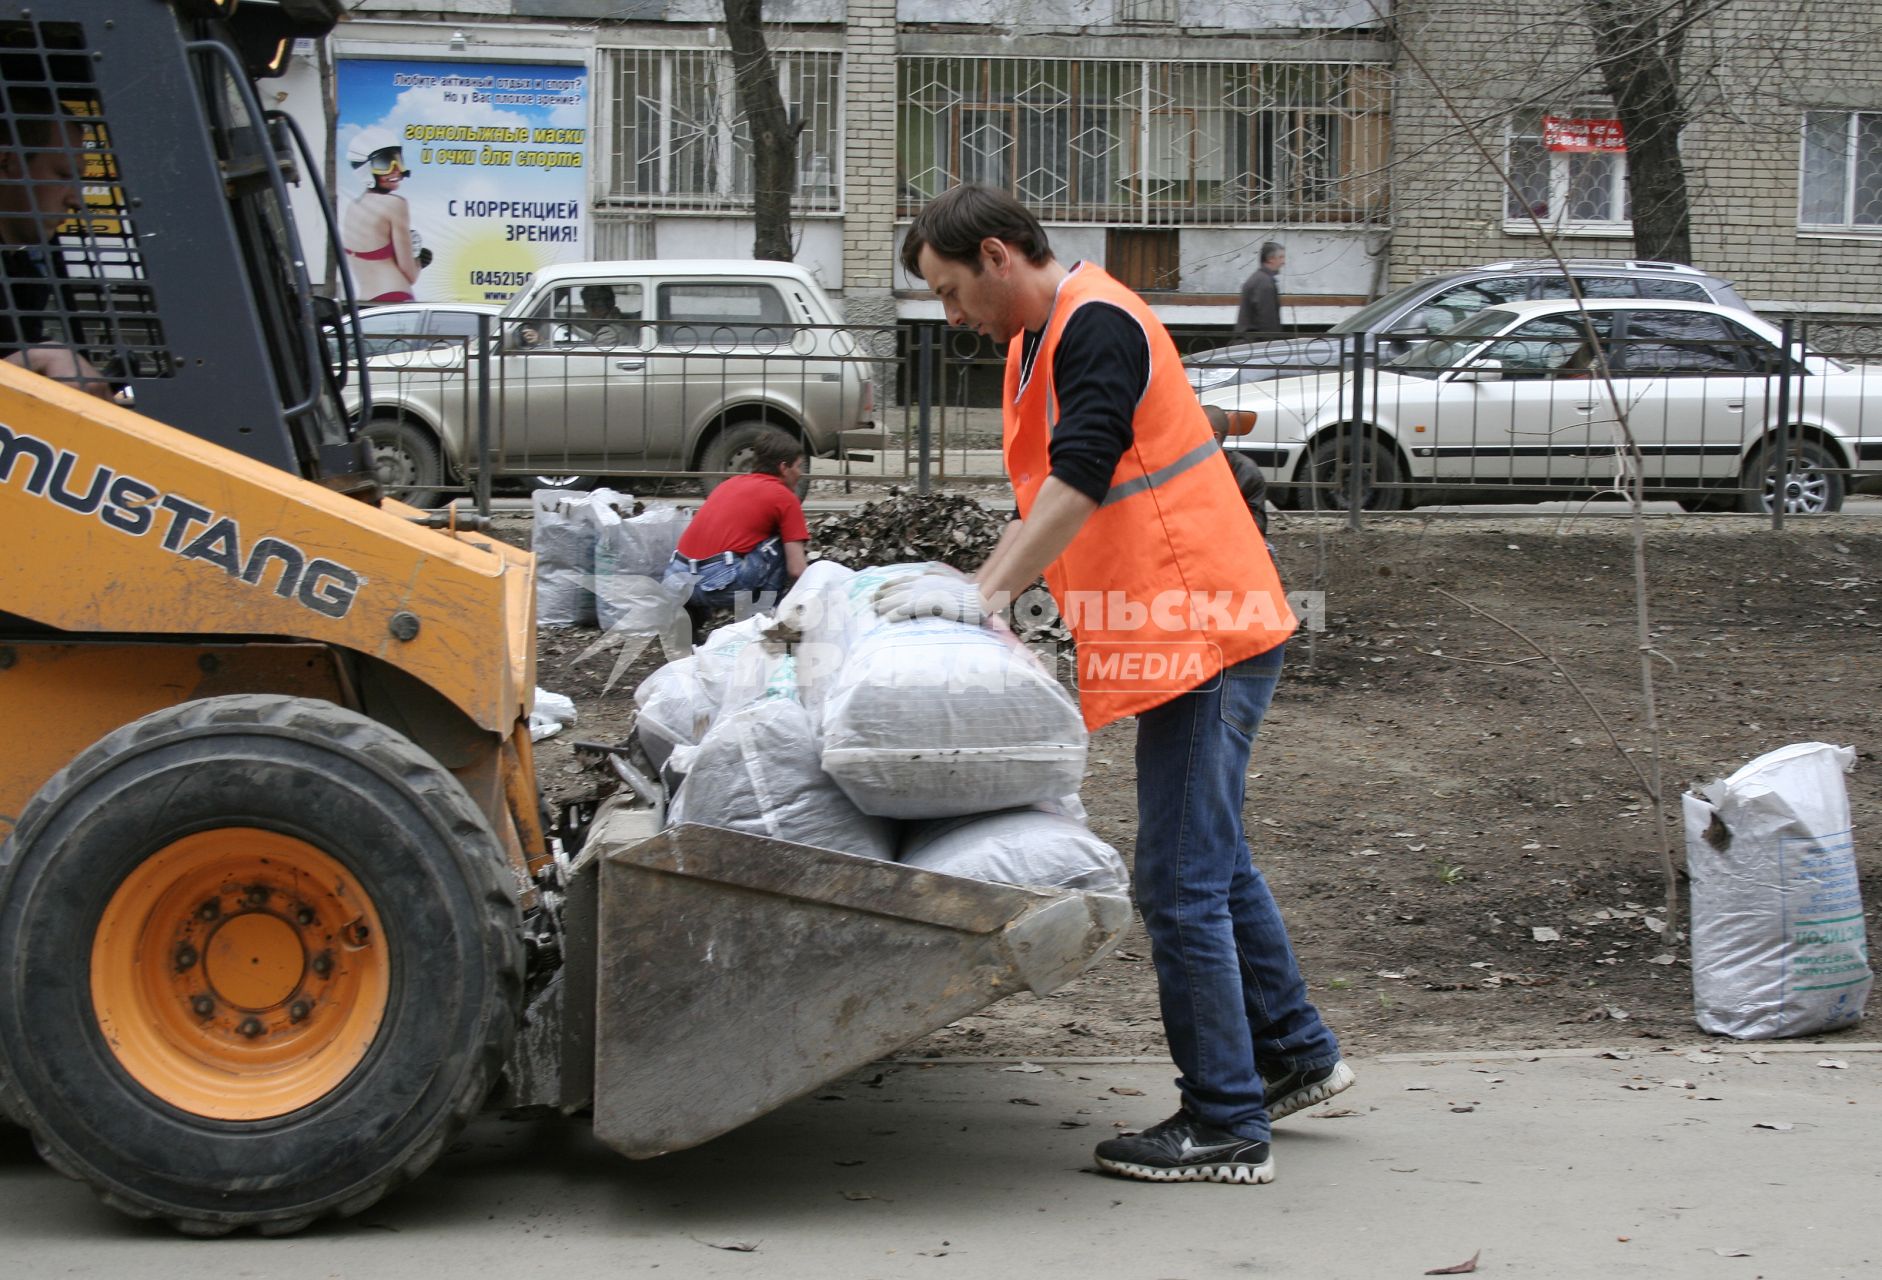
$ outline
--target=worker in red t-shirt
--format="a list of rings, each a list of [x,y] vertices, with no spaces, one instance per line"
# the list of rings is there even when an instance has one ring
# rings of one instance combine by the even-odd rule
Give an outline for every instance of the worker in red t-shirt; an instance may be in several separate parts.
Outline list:
[[[675,589],[691,578],[686,604],[696,623],[707,609],[769,603],[805,570],[809,533],[796,487],[803,474],[804,451],[800,443],[782,431],[767,431],[754,441],[752,472],[731,477],[714,489],[685,529],[663,580]]]

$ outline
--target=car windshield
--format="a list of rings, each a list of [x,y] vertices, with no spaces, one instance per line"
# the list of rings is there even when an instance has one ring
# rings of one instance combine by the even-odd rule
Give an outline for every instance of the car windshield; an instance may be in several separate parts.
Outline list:
[[[1433,379],[1454,365],[1486,338],[1496,334],[1516,319],[1512,312],[1499,308],[1487,308],[1466,320],[1441,338],[1418,343],[1405,353],[1386,362],[1386,367],[1406,376]]]
[[[1332,325],[1326,332],[1341,334],[1345,333],[1366,332],[1377,328],[1397,310],[1401,307],[1406,299],[1415,293],[1429,287],[1429,281],[1421,281],[1401,288],[1385,295]]]

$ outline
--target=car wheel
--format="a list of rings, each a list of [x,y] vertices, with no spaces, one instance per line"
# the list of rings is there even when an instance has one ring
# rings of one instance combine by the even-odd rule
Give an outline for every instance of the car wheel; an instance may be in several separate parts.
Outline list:
[[[1838,473],[1838,463],[1823,446],[1809,439],[1792,440],[1787,453],[1788,473],[1780,484],[1776,470],[1775,447],[1768,442],[1753,453],[1741,478],[1740,511],[1755,514],[1770,514],[1781,490],[1786,515],[1824,515],[1841,509],[1845,494],[1844,477]]]
[[[566,475],[533,475],[529,477],[533,489],[546,489],[572,491],[586,491],[594,489],[600,482],[600,477],[568,474]]]
[[[428,508],[439,505],[444,477],[441,455],[437,443],[425,429],[403,419],[382,418],[370,420],[364,432],[372,451],[375,473],[380,485],[390,496],[414,506]]]
[[[1691,513],[1706,513],[1729,512],[1734,508],[1733,500],[1729,496],[1713,495],[1689,495],[1678,497],[1677,502],[1684,511]]]
[[[789,429],[763,422],[741,422],[726,427],[711,441],[701,455],[700,470],[707,473],[724,472],[735,474],[749,472],[752,466],[754,445],[767,432],[791,434]],[[805,477],[798,482],[797,493],[800,499],[808,492],[810,459],[807,451],[805,457]],[[705,492],[710,494],[725,477],[707,474],[703,481]]]
[[[153,713],[100,739],[40,788],[0,850],[0,941],[10,962],[0,982],[0,1065],[11,1109],[55,1168],[92,1185],[113,1207],[203,1236],[250,1226],[268,1235],[293,1231],[324,1215],[355,1213],[430,1164],[481,1104],[505,1058],[519,1013],[524,955],[506,857],[483,814],[444,766],[388,727],[323,701],[270,695],[237,695],[192,701]]]
[[[1310,452],[1300,479],[1315,486],[1295,490],[1297,506],[1309,510],[1347,510],[1350,479],[1349,463],[1353,445],[1350,430],[1343,429],[1320,440]],[[1398,511],[1407,505],[1405,491],[1397,487],[1401,476],[1394,452],[1369,434],[1359,441],[1360,509],[1383,512]]]

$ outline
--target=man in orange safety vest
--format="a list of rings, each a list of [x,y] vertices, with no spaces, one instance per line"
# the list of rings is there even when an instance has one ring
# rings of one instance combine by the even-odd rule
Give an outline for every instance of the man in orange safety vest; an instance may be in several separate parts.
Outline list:
[[[1133,883],[1157,970],[1163,1022],[1179,1075],[1180,1111],[1165,1122],[1097,1145],[1096,1161],[1107,1172],[1145,1180],[1261,1183],[1273,1178],[1270,1123],[1347,1088],[1353,1081],[1334,1036],[1309,1000],[1277,906],[1249,851],[1241,819],[1252,742],[1280,675],[1284,643],[1296,627],[1271,558],[1165,329],[1144,301],[1092,263],[1058,263],[1035,216],[1004,192],[967,184],[944,193],[918,213],[903,244],[902,264],[936,293],[950,323],[973,328],[1007,349],[1003,426],[1004,456],[1020,516],[973,579],[935,574],[888,584],[876,601],[886,618],[941,616],[980,624],[1043,574],[1077,643],[1079,697],[1088,728],[1136,715],[1139,822]]]

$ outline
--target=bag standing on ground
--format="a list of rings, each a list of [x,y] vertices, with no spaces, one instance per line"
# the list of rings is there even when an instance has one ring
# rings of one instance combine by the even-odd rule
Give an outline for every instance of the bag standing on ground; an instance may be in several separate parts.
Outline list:
[[[1710,1033],[1746,1039],[1809,1035],[1858,1022],[1872,986],[1845,775],[1855,759],[1851,748],[1803,742],[1761,756],[1727,778],[1683,796],[1691,896],[1692,960],[1696,1019]]]
[[[543,626],[595,626],[596,603],[593,589],[595,549],[602,529],[621,523],[621,509],[632,509],[633,498],[607,488],[581,494],[554,489],[538,489],[532,495],[531,549],[536,558],[537,622]]]

